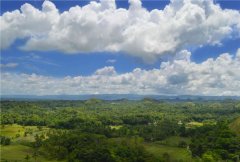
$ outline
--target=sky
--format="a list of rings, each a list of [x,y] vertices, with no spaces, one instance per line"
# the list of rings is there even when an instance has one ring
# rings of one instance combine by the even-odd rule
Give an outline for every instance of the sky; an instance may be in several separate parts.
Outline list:
[[[70,95],[93,94],[148,94],[171,95],[199,95],[222,96],[240,96],[240,1],[236,0],[154,0],[149,1],[131,0],[99,0],[95,1],[81,0],[66,1],[62,0],[44,1],[38,0],[30,1],[2,0],[1,5],[1,30],[1,95]]]

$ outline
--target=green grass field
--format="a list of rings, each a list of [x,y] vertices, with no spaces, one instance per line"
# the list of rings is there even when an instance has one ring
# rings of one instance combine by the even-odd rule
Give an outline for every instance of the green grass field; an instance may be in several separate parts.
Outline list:
[[[181,141],[183,141],[188,144],[190,143],[190,139],[188,138],[175,136],[171,136],[173,137],[170,137],[164,140],[155,142],[157,144],[169,146],[175,147],[179,147],[178,146]]]
[[[238,134],[240,137],[240,117],[237,118],[237,119],[232,122],[229,126],[231,130]]]
[[[162,158],[164,153],[165,153],[169,154],[171,158],[170,160],[173,161],[180,161],[189,162],[193,161],[191,154],[188,150],[187,147],[185,148],[178,147],[179,143],[179,142],[183,141],[187,143],[188,144],[190,143],[190,139],[188,138],[173,136],[161,141],[157,141],[153,143],[144,143],[144,145],[147,151],[152,154],[157,158]]]
[[[5,161],[7,160],[8,162],[17,161],[27,161],[25,158],[28,154],[30,158],[28,161],[30,162],[35,162],[35,159],[32,157],[33,153],[33,149],[31,147],[18,144],[11,144],[13,145],[3,146],[1,148],[1,161]],[[49,160],[44,157],[40,155],[39,154],[36,158],[36,161],[39,162],[54,162],[57,160]]]
[[[121,128],[123,126],[121,125],[118,125],[114,126],[110,126],[111,129],[116,129],[117,130]]]
[[[144,145],[147,151],[152,154],[157,158],[162,158],[164,153],[168,153],[169,154],[171,158],[170,160],[173,161],[177,161],[192,162],[193,160],[190,153],[187,149],[188,148],[182,148],[169,146],[157,144],[155,143],[145,143]]]
[[[203,123],[194,121],[190,122],[186,124],[186,128],[194,128],[203,126]]]
[[[4,136],[10,137],[14,137],[17,135],[15,134],[20,134],[20,136],[23,136],[25,128],[22,126],[15,124],[11,125],[5,125],[3,126],[2,124],[1,129],[1,135]],[[34,126],[33,128],[35,128]]]
[[[27,156],[25,155],[31,155],[32,153],[32,148],[27,146],[19,145],[9,145],[7,146],[2,146],[1,149],[1,159],[2,161],[7,160],[25,160],[23,159]]]
[[[11,137],[11,144],[7,146],[1,146],[1,161],[27,161],[25,158],[28,154],[30,158],[28,161],[35,161],[35,159],[32,157],[33,153],[33,148],[25,145],[23,144],[29,143],[34,141],[34,136],[37,134],[42,134],[46,133],[49,129],[50,128],[43,127],[40,129],[35,126],[22,126],[15,124],[11,125],[7,125],[1,126],[1,136]],[[36,158],[37,162],[45,162],[50,161],[44,157],[40,155],[39,154]],[[30,132],[32,133],[27,133],[26,137],[24,132]]]
[[[24,136],[24,133],[27,132],[32,132],[32,135],[38,134],[42,132],[45,132],[50,129],[49,128],[43,127],[42,126],[40,130],[37,126],[23,126],[15,124],[11,124],[13,125],[1,125],[1,135],[3,136],[12,137],[16,137],[17,134],[21,135],[19,136]],[[28,134],[29,136],[29,133]]]

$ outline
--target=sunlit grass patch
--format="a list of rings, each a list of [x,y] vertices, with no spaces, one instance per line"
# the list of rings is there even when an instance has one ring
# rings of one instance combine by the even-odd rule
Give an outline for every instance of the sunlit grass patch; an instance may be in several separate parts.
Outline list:
[[[123,126],[121,125],[113,125],[109,127],[112,129],[116,129],[117,130],[121,128]]]
[[[187,149],[187,148],[172,147],[172,146],[161,145],[154,143],[145,143],[144,145],[146,150],[150,153],[152,154],[157,158],[163,158],[164,156],[164,154],[168,154],[170,157],[172,161],[177,161],[192,162],[193,160],[191,156],[191,154]]]

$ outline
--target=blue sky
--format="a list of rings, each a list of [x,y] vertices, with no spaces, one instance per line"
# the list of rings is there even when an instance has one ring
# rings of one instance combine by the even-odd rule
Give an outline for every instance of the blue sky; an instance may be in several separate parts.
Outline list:
[[[19,74],[25,74],[29,75],[34,74],[41,76],[60,78],[68,76],[72,77],[83,76],[92,76],[99,69],[106,67],[114,67],[114,71],[119,75],[133,72],[135,68],[140,68],[142,70],[151,71],[154,69],[159,69],[162,62],[174,62],[176,54],[181,52],[182,50],[186,50],[191,53],[190,61],[199,64],[200,64],[210,58],[217,59],[223,52],[236,57],[240,44],[239,30],[234,28],[237,26],[235,20],[229,24],[224,24],[224,31],[228,27],[233,31],[229,34],[217,36],[213,35],[213,39],[217,39],[209,43],[200,37],[200,43],[198,41],[191,43],[191,38],[187,39],[188,42],[181,45],[176,45],[176,49],[165,50],[168,52],[163,52],[155,46],[153,51],[158,51],[156,52],[151,52],[141,51],[140,47],[137,46],[133,48],[135,41],[132,46],[125,50],[125,46],[118,50],[110,50],[100,49],[100,51],[92,49],[83,52],[79,46],[73,54],[65,51],[69,49],[58,50],[62,48],[58,46],[55,50],[55,44],[48,46],[35,47],[25,50],[19,48],[26,45],[29,40],[29,36],[21,37],[23,36],[16,37],[12,43],[6,47],[1,49],[1,69],[2,73]],[[12,13],[16,10],[20,9],[23,4],[28,3],[36,9],[42,10],[43,1],[17,1],[11,0],[9,1],[1,1],[1,17],[8,12]],[[77,5],[82,7],[90,4],[90,1],[74,0],[76,1],[57,1],[52,1],[59,13],[68,12],[70,8]],[[149,10],[145,12],[150,12],[154,9],[160,11],[170,4],[170,1],[156,0],[151,1],[142,1],[142,8]],[[230,9],[239,13],[240,7],[240,1],[218,1],[214,1],[214,5],[220,5],[221,12],[225,12],[226,9]],[[130,10],[128,1],[116,1],[117,8],[125,8],[127,11]],[[34,30],[34,33],[30,34],[37,38],[43,33],[37,33]],[[7,34],[2,41],[9,40]],[[7,28],[2,33],[10,33]],[[18,90],[12,90],[12,93],[18,93]],[[190,92],[178,92],[185,94]],[[38,24],[44,27],[45,24]],[[27,30],[24,34],[25,34],[31,30]],[[195,37],[193,32],[192,38]],[[229,15],[233,13],[225,13]],[[10,25],[14,28],[14,24]],[[16,65],[8,65],[12,63]],[[132,2],[133,7],[135,2]],[[45,35],[40,36],[45,38]],[[165,25],[163,23],[160,27]],[[51,39],[48,37],[47,41]],[[98,0],[97,3],[101,3]],[[176,92],[170,92],[174,94]],[[7,22],[7,17],[5,21]],[[76,28],[78,30],[77,25]]]

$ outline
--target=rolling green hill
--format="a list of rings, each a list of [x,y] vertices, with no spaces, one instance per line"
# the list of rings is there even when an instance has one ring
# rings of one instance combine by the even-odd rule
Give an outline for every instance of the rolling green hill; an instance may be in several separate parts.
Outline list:
[[[229,126],[231,130],[235,132],[240,136],[240,117],[239,117],[233,121]]]

